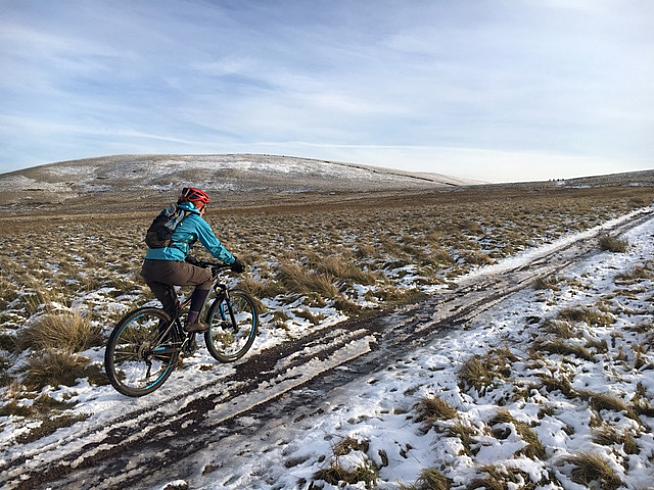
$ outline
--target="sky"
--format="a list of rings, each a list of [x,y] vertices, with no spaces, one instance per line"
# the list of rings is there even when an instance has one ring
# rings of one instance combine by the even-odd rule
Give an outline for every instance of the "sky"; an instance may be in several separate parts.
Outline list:
[[[49,162],[113,154],[162,153],[273,153],[376,165],[497,182],[550,179],[654,168],[654,2],[647,0],[464,0],[454,1],[314,0],[308,1],[112,0],[58,1],[0,0],[0,173]]]

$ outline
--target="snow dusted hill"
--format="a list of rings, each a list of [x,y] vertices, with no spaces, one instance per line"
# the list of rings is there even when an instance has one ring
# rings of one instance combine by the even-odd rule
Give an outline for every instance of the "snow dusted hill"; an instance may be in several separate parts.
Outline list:
[[[438,186],[456,186],[472,183],[464,180],[437,174],[418,174],[383,168],[285,156],[242,154],[225,155],[119,155],[54,163],[0,175],[0,191],[10,190],[17,191],[90,192],[109,192],[137,188],[143,190],[165,190],[189,183],[209,189],[240,191],[283,191],[292,192],[315,191],[357,191],[428,188]]]
[[[573,187],[578,186],[590,186],[595,187],[600,186],[619,185],[623,185],[639,187],[650,187],[654,186],[654,170],[639,171],[619,173],[605,175],[593,176],[569,179],[562,181],[564,185]]]

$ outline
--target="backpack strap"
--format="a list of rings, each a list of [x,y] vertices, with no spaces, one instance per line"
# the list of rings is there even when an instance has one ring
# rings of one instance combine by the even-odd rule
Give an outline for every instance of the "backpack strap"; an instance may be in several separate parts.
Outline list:
[[[172,238],[172,234],[174,234],[175,230],[181,225],[188,216],[190,213],[191,215],[190,211],[184,210],[183,211],[183,215],[172,231],[171,236]],[[165,246],[168,247],[172,247],[177,248],[183,252],[185,251],[180,247],[176,245],[179,242],[175,242],[171,239],[167,241]]]

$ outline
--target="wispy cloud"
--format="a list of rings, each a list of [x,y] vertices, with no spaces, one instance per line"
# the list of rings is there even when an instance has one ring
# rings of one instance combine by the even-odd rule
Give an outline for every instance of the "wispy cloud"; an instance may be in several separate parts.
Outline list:
[[[5,5],[0,25],[0,170],[102,153],[163,152],[272,152],[355,161],[494,180],[516,180],[626,170],[654,164],[654,62],[654,35],[649,24],[654,8],[650,2],[581,1],[405,2],[393,1],[241,2],[174,1],[117,3],[96,1],[44,2],[26,0]]]

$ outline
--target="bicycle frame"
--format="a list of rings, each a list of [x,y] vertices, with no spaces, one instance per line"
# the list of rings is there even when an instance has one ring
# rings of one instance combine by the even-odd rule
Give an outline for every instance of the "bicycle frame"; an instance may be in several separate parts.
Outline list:
[[[177,309],[176,315],[174,316],[166,326],[164,330],[157,339],[156,344],[158,346],[168,344],[178,345],[180,351],[184,348],[192,336],[192,333],[185,332],[182,324],[180,320],[180,316],[185,307],[190,304],[191,300],[190,295]],[[184,340],[181,342],[168,342],[164,343],[164,341],[171,333],[173,327],[176,327],[176,332],[179,338]],[[169,348],[164,350],[157,350],[157,353],[173,353]],[[186,333],[186,338],[183,337]]]
[[[178,350],[182,351],[195,337],[195,332],[186,332],[181,322],[180,317],[185,307],[189,305],[191,301],[190,296],[182,302],[177,310],[176,314],[157,339],[156,344],[157,346],[169,344],[176,347],[173,349],[157,349],[157,354],[171,353]],[[225,301],[226,303],[232,325],[237,325],[232,306],[229,300],[229,291],[227,286],[216,281],[213,288],[216,293],[216,297],[213,303]],[[176,327],[178,337],[183,340],[180,342],[163,342],[170,334],[173,327]]]

